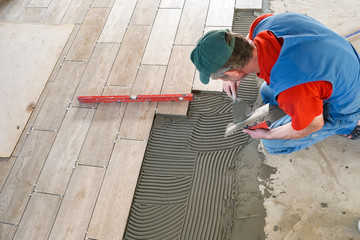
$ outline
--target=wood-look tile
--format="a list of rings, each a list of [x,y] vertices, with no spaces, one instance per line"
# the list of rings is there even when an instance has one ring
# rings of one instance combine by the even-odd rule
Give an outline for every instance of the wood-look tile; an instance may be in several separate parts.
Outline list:
[[[94,7],[112,7],[115,1],[116,0],[94,0],[91,6]]]
[[[209,5],[209,0],[204,0],[200,1],[196,0],[187,0],[184,5],[184,7],[176,37],[175,44],[192,45],[196,45],[197,41],[203,34],[205,22],[207,14],[206,8],[207,10]]]
[[[147,139],[150,133],[155,111],[156,103],[128,103],[124,117],[123,121],[120,128],[119,135],[120,138],[136,139],[140,140]],[[140,69],[133,88],[131,95],[139,95],[156,94],[160,94],[160,92],[166,69],[166,66],[160,66],[142,65]]]
[[[88,61],[101,31],[108,16],[109,12],[109,8],[91,8],[88,12],[74,41],[67,55],[67,59],[72,60],[81,60]]]
[[[36,187],[37,191],[58,194],[64,194],[67,185],[73,170],[73,167],[79,154],[87,133],[95,111],[94,109],[80,108],[70,108],[61,127],[42,171]]]
[[[6,16],[6,12],[10,5],[11,5],[12,1],[0,1],[0,21],[4,21],[4,17]]]
[[[38,129],[51,130],[58,130],[63,120],[66,113],[66,110],[72,98],[82,76],[85,69],[85,62],[65,62],[62,67],[49,93],[46,98],[44,103],[34,123],[34,128]]]
[[[11,171],[9,177],[2,190],[0,196],[0,221],[3,222],[18,224],[29,199],[29,195],[32,191],[47,157],[55,138],[55,132],[39,131],[33,131],[26,140],[26,142]]]
[[[16,146],[12,154],[12,156],[18,156],[28,136],[28,135],[32,129],[34,124],[34,122],[48,94],[49,93],[52,86],[53,82],[47,82],[41,95],[27,123],[21,136],[18,141]]]
[[[78,162],[81,164],[101,166],[107,166],[110,159],[111,154],[118,132],[126,107],[126,103],[100,103],[97,109],[93,120],[81,151]],[[130,95],[130,88],[119,87],[115,86],[106,87],[103,95],[107,96],[112,95]]]
[[[130,22],[131,25],[153,25],[156,14],[159,6],[160,0],[138,0]]]
[[[120,138],[132,139],[141,140],[148,139],[153,121],[155,113],[156,103],[146,102],[142,102],[140,103],[128,103],[124,118],[120,128],[119,135]]]
[[[231,26],[232,24],[234,12],[235,0],[211,0],[208,12],[208,14],[206,22],[206,26]],[[221,11],[218,10],[221,9]]]
[[[143,159],[146,147],[146,141],[118,140],[115,146],[100,193],[89,228],[87,237],[97,239],[114,239],[121,238],[124,232],[137,182],[137,177],[139,174]],[[111,199],[111,204],[109,204],[109,199]]]
[[[262,0],[236,0],[236,6],[234,6],[238,9],[262,9]]]
[[[155,20],[154,24],[144,55],[142,62],[144,64],[152,64],[167,65],[168,63],[171,52],[181,13],[181,9],[159,9],[158,13]]]
[[[120,45],[118,44],[104,43],[97,44],[84,73],[82,77],[79,85],[76,91],[74,99],[72,103],[73,106],[78,106],[79,104],[77,97],[80,96],[98,96],[102,94],[104,86],[107,80],[114,62],[117,53]],[[83,106],[85,104],[80,104]]]
[[[17,228],[17,226],[13,225],[0,223],[0,239],[3,240],[12,240]]]
[[[85,239],[85,233],[89,224],[92,213],[100,188],[104,176],[105,170],[104,168],[84,166],[79,165],[75,169],[68,188],[51,232],[49,239]]]
[[[19,21],[25,12],[27,6],[31,0],[13,0],[7,8],[5,17],[4,17],[2,21],[7,22],[19,22]]]
[[[162,0],[160,6],[160,8],[183,8],[184,2],[184,0]]]
[[[28,6],[28,7],[32,7],[43,8],[43,7],[47,8],[52,0],[31,0],[31,1]]]
[[[148,65],[141,65],[132,90],[130,95],[141,95],[156,94],[160,94],[160,93],[166,70],[166,66]]]
[[[82,23],[90,7],[92,0],[79,0],[75,1],[72,1],[63,18],[61,22],[62,23],[69,23],[78,24]]]
[[[161,94],[184,94],[191,93],[191,88],[195,72],[195,67],[190,59],[190,54],[193,49],[193,46],[174,46],[165,78],[161,92]],[[157,113],[167,114],[186,115],[187,112],[188,102],[159,102],[157,108]]]
[[[70,6],[71,0],[52,0],[47,9],[40,22],[42,23],[55,24],[59,24],[64,16],[68,7]]]
[[[66,55],[68,52],[81,26],[82,25],[76,24],[63,50],[50,76],[48,81],[51,82],[55,81],[56,78],[60,70],[60,69],[64,63]]]
[[[134,82],[140,63],[142,57],[150,34],[151,28],[150,26],[129,26],[129,27],[125,35],[118,54],[115,61],[111,72],[108,81],[111,85],[132,86]]]
[[[20,17],[19,22],[34,23],[38,23],[42,17],[46,10],[46,8],[42,8],[38,7],[34,8],[32,7],[28,7],[25,11],[21,18]]]
[[[211,78],[208,84],[203,84],[200,80],[198,71],[196,71],[193,85],[192,90],[201,91],[209,91],[222,92],[223,81],[219,80],[212,80]]]
[[[6,180],[13,166],[16,159],[16,157],[12,157],[8,158],[0,158],[0,192],[3,187]]]
[[[25,239],[30,240],[42,240],[48,239],[52,225],[55,219],[57,213],[60,206],[61,200],[60,196],[45,194],[37,193],[33,193],[30,200],[28,205],[21,220],[21,222],[15,235],[13,240],[21,240]]]
[[[137,0],[117,0],[114,4],[105,25],[100,37],[99,42],[121,42],[123,38],[131,17],[136,4]]]

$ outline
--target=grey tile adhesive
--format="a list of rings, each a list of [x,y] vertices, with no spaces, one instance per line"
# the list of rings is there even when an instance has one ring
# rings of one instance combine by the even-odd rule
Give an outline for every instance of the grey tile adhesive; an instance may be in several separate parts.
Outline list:
[[[265,223],[265,210],[263,204],[263,196],[260,192],[258,177],[265,179],[276,170],[263,164],[263,155],[257,151],[259,140],[253,140],[243,133],[238,132],[228,137],[224,137],[225,129],[228,123],[233,121],[232,106],[232,100],[224,94],[199,93],[194,95],[194,101],[190,102],[188,115],[186,118],[156,115],[144,159],[125,232],[124,239],[205,239],[265,239],[264,227]],[[256,104],[258,96],[258,85],[255,75],[251,75],[242,82],[237,95],[251,105]],[[235,12],[233,31],[245,34],[254,18],[252,12]],[[241,26],[236,30],[237,24]]]

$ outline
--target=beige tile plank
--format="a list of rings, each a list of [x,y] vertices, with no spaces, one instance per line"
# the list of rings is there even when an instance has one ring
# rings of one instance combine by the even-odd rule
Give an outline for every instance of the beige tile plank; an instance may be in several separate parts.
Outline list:
[[[31,0],[12,0],[6,11],[6,14],[3,20],[1,21],[8,22],[19,22],[19,21],[25,12],[27,6]]]
[[[34,8],[32,7],[28,7],[25,11],[23,16],[19,19],[19,22],[26,23],[38,23],[42,17],[46,10],[46,8],[42,8],[38,7]]]
[[[156,103],[128,103],[124,118],[120,128],[119,134],[119,138],[136,139],[140,140],[147,139],[150,133],[155,111]],[[160,94],[161,87],[164,77],[166,69],[166,66],[160,66],[142,65],[140,69],[133,88],[131,95]]]
[[[119,48],[120,44],[104,43],[100,43],[96,45],[96,46],[84,73],[82,77],[79,85],[76,91],[75,96],[72,103],[73,106],[79,106],[79,103],[77,99],[78,96],[97,96],[102,94],[104,86],[107,80],[114,62],[117,53]],[[84,103],[80,105],[85,106]]]
[[[0,1],[0,21],[4,21],[4,17],[6,16],[6,12],[9,7],[13,2],[11,1]]]
[[[47,9],[40,22],[42,23],[55,24],[59,24],[64,16],[66,12],[66,10],[69,6],[71,2],[71,0],[52,0]]]
[[[262,0],[236,0],[236,5],[234,6],[238,9],[262,9]]]
[[[112,85],[132,86],[134,82],[140,63],[142,57],[150,34],[151,28],[150,26],[129,26],[128,30],[127,30],[122,43],[120,49],[109,77],[108,82]]]
[[[50,76],[48,81],[51,82],[55,81],[55,79],[57,76],[60,70],[60,69],[64,63],[66,56],[74,40],[78,33],[81,26],[82,25],[76,24],[63,50]]]
[[[55,133],[46,131],[33,131],[27,139],[25,144],[12,169],[8,179],[5,184],[0,195],[0,221],[14,224],[18,224],[28,201],[29,195],[32,191],[47,157],[55,138]]]
[[[159,6],[160,0],[138,0],[130,22],[131,25],[153,25],[156,14]]]
[[[47,8],[52,0],[31,0],[31,1],[28,6],[29,7],[43,8]]]
[[[206,84],[201,83],[199,76],[199,72],[196,70],[194,81],[192,89],[196,91],[209,91],[222,92],[222,88],[223,82],[220,80],[210,80],[210,82],[209,83],[205,85]],[[231,24],[230,26],[220,27],[206,27],[205,30],[204,34],[208,32],[208,31],[215,30],[226,29],[230,29],[232,28]]]
[[[115,1],[116,0],[94,0],[91,6],[94,7],[112,7]]]
[[[126,103],[100,103],[97,109],[93,120],[81,151],[78,162],[81,164],[101,166],[107,166],[110,159],[111,154],[118,132],[126,107]],[[130,95],[130,88],[121,87],[113,86],[109,86],[105,88],[104,95]]]
[[[17,226],[13,225],[0,223],[0,239],[3,240],[12,240],[17,228]]]
[[[94,109],[80,108],[70,108],[66,115],[50,153],[39,178],[36,188],[38,192],[44,192],[56,194],[64,194],[67,185],[73,170],[73,168],[81,149],[95,111]]]
[[[162,85],[165,75],[166,70],[166,66],[148,65],[141,65],[132,90],[131,95],[141,95],[156,94],[160,94],[161,89]]]
[[[45,194],[37,193],[33,193],[30,200],[28,205],[21,220],[21,222],[15,235],[13,240],[21,240],[25,239],[30,240],[44,240],[48,239],[52,225],[55,219],[57,213],[60,206],[61,200],[60,196]]]
[[[206,22],[206,26],[231,26],[232,24],[234,12],[235,2],[235,0],[211,0],[208,12],[208,14]]]
[[[193,50],[193,46],[174,46],[165,78],[161,92],[161,94],[183,94],[190,93],[193,80],[195,72],[195,67],[191,61],[189,56],[192,50]],[[186,115],[187,112],[188,102],[158,102],[157,113],[167,114]]]
[[[183,8],[184,2],[184,0],[162,0],[160,6],[160,8]]]
[[[6,180],[13,166],[16,159],[16,157],[12,157],[8,158],[0,158],[0,192],[3,187]]]
[[[144,55],[142,62],[144,64],[152,64],[167,65],[168,63],[175,36],[181,13],[181,9],[159,9],[158,13],[155,20],[154,24]]]
[[[223,81],[219,80],[214,80],[210,79],[209,83],[207,84],[206,85],[201,82],[199,77],[199,73],[200,72],[196,71],[193,85],[192,90],[199,91],[207,91],[222,92]]]
[[[139,103],[128,103],[124,118],[120,128],[119,134],[119,138],[142,140],[148,139],[153,121],[155,113],[156,103],[144,102]]]
[[[34,123],[34,128],[38,129],[51,130],[58,130],[63,120],[66,113],[66,110],[72,98],[82,76],[85,69],[85,62],[72,62],[66,61],[60,71],[49,93],[46,98],[44,103]]]
[[[81,24],[83,21],[90,7],[92,0],[79,0],[75,1],[72,1],[65,14],[61,22],[62,23],[68,23]]]
[[[89,228],[87,237],[97,239],[117,239],[122,237],[124,232],[133,197],[137,182],[138,177],[142,163],[144,154],[146,147],[146,141],[118,140],[116,143],[104,181],[100,193]],[[109,199],[111,199],[111,204],[109,204]]]
[[[109,8],[91,8],[87,14],[77,35],[67,55],[67,59],[72,60],[80,60],[88,61],[93,50],[100,33],[108,16],[109,12]]]
[[[29,134],[33,129],[34,122],[48,94],[49,93],[52,86],[53,82],[47,82],[39,99],[34,107],[34,109],[27,123],[21,136],[18,141],[16,146],[12,154],[12,156],[18,156]]]
[[[99,39],[100,42],[121,42],[123,38],[134,9],[136,4],[137,0],[117,0],[114,4]]]
[[[187,101],[183,101],[185,102],[162,102],[157,104],[159,104],[156,112],[158,114],[172,115],[185,116],[187,115],[188,105],[189,107],[189,102]]]
[[[49,239],[85,239],[85,233],[89,224],[91,216],[100,188],[104,176],[105,170],[104,168],[84,166],[79,165],[75,169],[68,188],[51,232]]]
[[[176,44],[191,45],[196,45],[198,39],[202,36],[206,19],[207,13],[206,9],[208,9],[209,4],[209,0],[204,0],[200,1],[196,0],[187,0],[185,3],[177,34],[175,42]]]

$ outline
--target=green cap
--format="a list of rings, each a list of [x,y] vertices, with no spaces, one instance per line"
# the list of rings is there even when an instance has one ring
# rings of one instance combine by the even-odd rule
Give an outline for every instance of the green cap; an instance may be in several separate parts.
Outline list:
[[[191,54],[191,59],[194,64],[198,70],[200,74],[200,79],[202,83],[207,84],[209,83],[209,78],[211,73],[215,72],[223,66],[227,61],[230,57],[233,51],[235,43],[235,38],[233,35],[229,46],[225,40],[225,33],[230,31],[225,29],[223,30],[214,30],[208,32],[198,40],[197,45]]]

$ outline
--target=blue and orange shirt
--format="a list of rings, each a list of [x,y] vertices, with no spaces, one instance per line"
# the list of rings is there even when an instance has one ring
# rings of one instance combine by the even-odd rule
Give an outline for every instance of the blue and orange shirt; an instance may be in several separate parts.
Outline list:
[[[296,130],[301,130],[307,127],[313,120],[317,116],[323,112],[323,101],[331,97],[332,91],[332,82],[321,80],[316,81],[304,83],[294,86],[283,91],[277,96],[277,102],[279,103],[279,107],[285,111],[292,119],[292,127]],[[267,84],[270,84],[270,75],[273,67],[278,59],[283,43],[283,38],[278,38],[270,31],[262,31],[258,33],[254,40],[253,35],[254,30],[260,21],[274,14],[267,14],[257,18],[250,27],[249,34],[249,38],[253,41],[257,48],[260,72],[256,76],[265,80]]]

